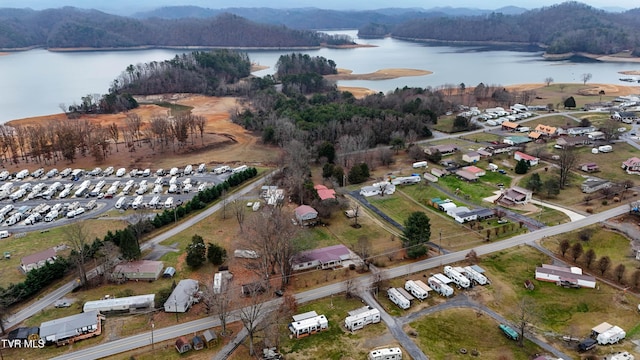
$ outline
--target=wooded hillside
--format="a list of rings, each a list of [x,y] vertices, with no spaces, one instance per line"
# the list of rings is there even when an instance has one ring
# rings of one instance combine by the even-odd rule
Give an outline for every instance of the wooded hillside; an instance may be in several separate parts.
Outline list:
[[[222,14],[212,18],[200,19],[188,18],[173,20],[155,18],[142,20],[112,15],[94,10],[85,10],[67,7],[66,8],[37,11],[29,9],[0,9],[0,48],[13,49],[41,46],[48,48],[101,48],[146,46],[169,47],[191,46],[214,47],[314,47],[326,42],[335,45],[350,43],[345,37],[335,37],[310,31],[294,30],[281,26],[254,23],[236,15]]]
[[[460,43],[469,42],[514,43],[539,45],[545,48],[548,53],[556,54],[572,52],[583,52],[595,54],[614,54],[628,49],[636,56],[640,55],[640,10],[636,9],[621,13],[610,13],[576,2],[566,2],[561,4],[528,11],[519,15],[506,15],[499,13],[493,13],[487,16],[423,18],[411,20],[398,25],[389,27],[389,32],[393,37],[409,39],[447,41]],[[360,28],[359,35],[366,36],[380,36],[384,25],[370,25]]]

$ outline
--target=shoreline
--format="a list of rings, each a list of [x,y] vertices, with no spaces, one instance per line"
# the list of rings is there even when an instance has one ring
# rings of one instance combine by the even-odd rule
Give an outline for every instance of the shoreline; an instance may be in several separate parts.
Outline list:
[[[348,69],[338,69],[338,74],[325,75],[325,78],[331,80],[373,80],[371,81],[394,79],[403,77],[422,76],[433,74],[432,71],[416,69],[394,68],[387,68],[385,69],[380,69],[371,73],[357,74],[353,74],[353,71]]]

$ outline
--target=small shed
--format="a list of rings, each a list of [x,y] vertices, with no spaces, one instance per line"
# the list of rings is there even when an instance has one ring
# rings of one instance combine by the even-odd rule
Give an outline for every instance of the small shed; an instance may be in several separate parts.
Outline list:
[[[204,347],[204,341],[200,338],[201,337],[197,335],[193,337],[192,341],[194,350],[202,350]]]
[[[163,277],[164,278],[171,278],[175,275],[176,271],[177,270],[173,267],[168,267],[164,270]]]
[[[209,347],[213,345],[216,345],[218,341],[218,338],[214,330],[209,329],[205,331],[204,330],[203,336],[207,347]]]
[[[192,348],[191,344],[189,342],[186,337],[182,336],[176,340],[175,345],[176,350],[181,354],[182,354],[191,350]]]

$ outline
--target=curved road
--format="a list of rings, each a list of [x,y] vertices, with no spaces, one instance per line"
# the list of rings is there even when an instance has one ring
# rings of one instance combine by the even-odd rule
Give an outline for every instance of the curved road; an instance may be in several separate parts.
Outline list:
[[[548,227],[501,241],[484,245],[474,248],[478,255],[483,255],[528,243],[547,237],[575,230],[628,212],[629,205],[622,205],[615,208],[575,221],[555,226]],[[68,359],[82,359],[91,360],[150,345],[151,332],[144,333],[98,345],[54,358],[57,360]],[[421,271],[464,260],[470,249],[426,259],[421,261],[384,270],[385,278],[393,278]],[[153,339],[169,339],[218,326],[217,318],[205,318],[165,328],[155,330]],[[345,281],[296,294],[296,300],[300,303],[312,301],[345,291],[346,287]],[[359,289],[367,289],[373,280],[371,274],[354,279],[354,285]],[[279,299],[269,301],[269,304],[277,304]],[[235,194],[239,196],[250,190],[246,190]]]

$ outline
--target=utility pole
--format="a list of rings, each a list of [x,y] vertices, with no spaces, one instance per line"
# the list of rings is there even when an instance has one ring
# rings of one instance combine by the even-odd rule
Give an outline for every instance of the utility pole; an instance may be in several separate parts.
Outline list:
[[[439,254],[442,255],[442,232],[440,229],[439,234]]]
[[[154,348],[154,331],[155,325],[153,321],[152,320],[151,327],[151,337],[152,347],[152,351]]]

